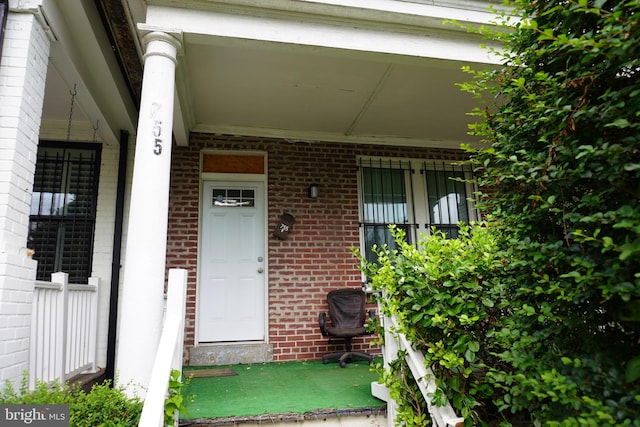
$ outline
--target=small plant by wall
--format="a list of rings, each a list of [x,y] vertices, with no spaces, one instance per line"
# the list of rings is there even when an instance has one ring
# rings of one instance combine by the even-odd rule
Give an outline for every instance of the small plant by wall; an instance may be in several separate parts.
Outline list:
[[[191,377],[183,378],[179,370],[173,369],[170,375],[167,394],[165,401],[164,414],[164,422],[166,426],[172,426],[177,425],[180,413],[189,413],[185,404],[196,397],[192,395],[187,397],[182,394],[190,382]]]

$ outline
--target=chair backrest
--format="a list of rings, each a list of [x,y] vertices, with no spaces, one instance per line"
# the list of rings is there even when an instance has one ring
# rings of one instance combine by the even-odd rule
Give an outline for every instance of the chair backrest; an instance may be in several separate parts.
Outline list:
[[[359,328],[364,325],[366,316],[365,304],[366,300],[366,294],[360,289],[348,288],[330,291],[327,295],[327,300],[329,308],[329,316],[333,327],[338,328]]]

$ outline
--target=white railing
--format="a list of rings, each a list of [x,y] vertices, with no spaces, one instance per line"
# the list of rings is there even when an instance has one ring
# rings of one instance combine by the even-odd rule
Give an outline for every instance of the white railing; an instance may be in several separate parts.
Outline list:
[[[183,341],[186,295],[187,270],[181,269],[170,269],[169,274],[165,320],[147,392],[143,409],[138,427],[164,427],[164,403],[167,393],[171,371],[175,369],[181,371],[183,354]]]
[[[34,388],[37,382],[47,382],[58,381],[63,383],[77,374],[87,371],[96,371],[96,353],[98,313],[99,278],[89,278],[88,284],[68,284],[68,273],[53,273],[51,282],[36,281],[33,296],[30,346],[29,387]]]
[[[381,320],[384,328],[384,343],[382,347],[385,369],[388,369],[391,362],[397,359],[400,351],[406,354],[405,359],[427,404],[434,426],[439,427],[460,427],[464,425],[464,418],[457,417],[453,409],[448,402],[442,406],[431,405],[433,395],[436,390],[435,378],[431,369],[426,366],[424,356],[420,351],[416,350],[404,334],[398,332],[398,324],[396,318],[384,316]],[[387,402],[387,418],[389,427],[393,427],[395,423],[397,403],[389,395],[388,389],[383,385],[376,382],[371,384],[373,395],[378,398]]]

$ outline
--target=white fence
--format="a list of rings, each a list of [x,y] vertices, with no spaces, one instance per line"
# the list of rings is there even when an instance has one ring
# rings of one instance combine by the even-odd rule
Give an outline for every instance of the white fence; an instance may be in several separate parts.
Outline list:
[[[398,325],[395,318],[385,316],[381,318],[384,328],[384,335],[383,356],[385,369],[388,369],[390,362],[397,359],[400,351],[406,354],[405,359],[419,388],[427,403],[429,412],[434,426],[439,427],[459,427],[464,425],[464,418],[457,417],[453,409],[448,402],[442,406],[436,406],[431,404],[433,394],[436,390],[435,379],[432,370],[425,365],[424,355],[413,347],[412,343],[408,341],[405,335],[398,332]],[[389,427],[393,427],[395,421],[397,404],[389,395],[388,389],[378,383],[371,383],[372,394],[376,397],[387,402],[387,418]]]
[[[165,319],[161,336],[140,420],[138,427],[164,427],[164,402],[167,394],[171,370],[182,370],[184,322],[186,307],[186,295],[187,269],[170,269],[169,272]]]
[[[98,313],[99,278],[89,278],[89,284],[68,284],[68,273],[53,273],[51,282],[36,281],[32,310],[30,346],[29,384],[32,389],[37,381],[50,382],[57,380],[63,383],[77,374],[87,371],[96,371],[96,344]]]

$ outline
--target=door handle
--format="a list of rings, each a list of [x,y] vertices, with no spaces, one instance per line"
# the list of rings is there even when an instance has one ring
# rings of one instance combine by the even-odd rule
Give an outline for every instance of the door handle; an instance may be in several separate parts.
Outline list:
[[[263,274],[264,270],[261,266],[260,268],[258,268],[257,272],[261,274],[262,272]]]

